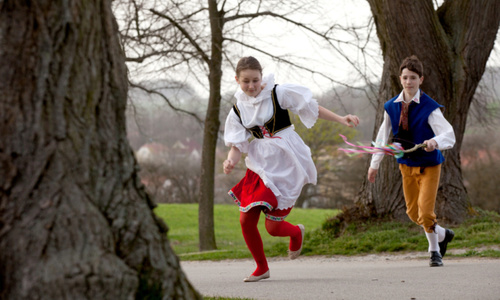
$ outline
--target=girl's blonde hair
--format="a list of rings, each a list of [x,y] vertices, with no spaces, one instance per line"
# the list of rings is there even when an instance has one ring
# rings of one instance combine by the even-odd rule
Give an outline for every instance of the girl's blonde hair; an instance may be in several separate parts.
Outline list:
[[[251,70],[258,70],[261,74],[262,76],[262,68],[258,60],[255,58],[251,56],[247,56],[240,59],[237,64],[236,71],[236,76],[239,77],[241,71],[244,70],[250,69]]]

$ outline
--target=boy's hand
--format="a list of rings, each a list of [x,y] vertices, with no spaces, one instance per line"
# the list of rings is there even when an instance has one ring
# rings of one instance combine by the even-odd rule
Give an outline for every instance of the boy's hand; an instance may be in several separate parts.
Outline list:
[[[359,125],[359,118],[355,115],[350,115],[350,114],[343,117],[344,121],[343,124],[349,127],[357,127],[355,126]]]
[[[378,172],[378,170],[377,169],[369,168],[368,173],[368,180],[372,183],[374,183],[376,178],[376,176]]]
[[[223,169],[225,174],[230,174],[234,167],[234,164],[232,160],[228,159],[223,162]]]
[[[423,149],[427,152],[431,152],[435,150],[438,146],[436,141],[433,139],[429,139],[431,140],[426,140],[422,143],[426,144],[426,147]]]

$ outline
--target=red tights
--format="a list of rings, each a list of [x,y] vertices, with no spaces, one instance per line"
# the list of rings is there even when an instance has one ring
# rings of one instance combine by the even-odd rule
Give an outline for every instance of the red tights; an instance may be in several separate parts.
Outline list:
[[[261,207],[255,207],[246,212],[240,212],[240,222],[244,239],[257,265],[256,269],[252,275],[257,276],[264,274],[269,269],[265,255],[262,240],[257,226],[261,211]],[[274,221],[266,219],[265,224],[267,231],[271,236],[290,237],[290,242],[289,249],[295,251],[300,248],[302,241],[302,236],[300,228],[285,221]]]

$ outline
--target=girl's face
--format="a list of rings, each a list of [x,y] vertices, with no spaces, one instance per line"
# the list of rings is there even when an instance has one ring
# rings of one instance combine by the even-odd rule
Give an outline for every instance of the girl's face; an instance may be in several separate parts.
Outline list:
[[[258,96],[262,89],[262,76],[259,70],[245,69],[246,70],[241,70],[239,76],[235,77],[236,81],[240,86],[243,92],[250,97],[254,97]]]
[[[408,68],[404,68],[406,69],[403,69],[400,76],[400,80],[405,92],[410,96],[411,96],[415,95],[423,81],[423,76],[421,77],[416,73],[412,71],[411,72]],[[408,100],[410,99],[406,99],[404,100]]]

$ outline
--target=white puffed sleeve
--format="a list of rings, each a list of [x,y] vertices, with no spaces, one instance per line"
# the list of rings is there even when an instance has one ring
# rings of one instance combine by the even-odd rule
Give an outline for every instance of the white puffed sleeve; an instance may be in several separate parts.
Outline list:
[[[233,146],[237,147],[240,151],[244,153],[248,153],[248,146],[249,144],[248,139],[252,136],[241,123],[239,118],[236,114],[232,108],[227,117],[225,125],[224,138],[225,145],[229,147]]]
[[[307,128],[311,128],[315,123],[318,118],[319,112],[319,107],[317,101],[313,97],[311,90],[306,87],[294,84],[285,84],[281,85],[278,85],[276,91],[280,106],[285,109],[289,109],[292,113],[297,114],[302,122]]]

